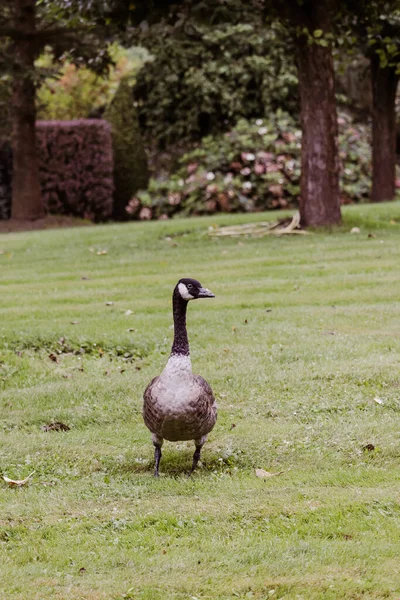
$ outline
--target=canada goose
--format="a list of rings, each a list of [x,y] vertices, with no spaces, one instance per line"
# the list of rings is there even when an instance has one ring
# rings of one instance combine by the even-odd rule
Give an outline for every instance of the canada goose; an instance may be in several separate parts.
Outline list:
[[[196,448],[193,457],[193,462],[190,474],[194,471],[200,458],[201,449],[207,438],[207,434],[212,430],[217,418],[217,408],[211,387],[201,376],[192,374],[186,325],[186,314],[188,301],[201,298],[210,298],[215,297],[211,291],[202,287],[199,281],[189,278],[184,278],[179,280],[174,289],[172,297],[174,328],[174,338],[169,359],[162,373],[151,381],[144,393],[143,416],[146,425],[152,434],[152,441],[155,448],[155,476],[159,475],[159,465],[162,454],[161,449],[164,439],[172,441],[194,440]]]

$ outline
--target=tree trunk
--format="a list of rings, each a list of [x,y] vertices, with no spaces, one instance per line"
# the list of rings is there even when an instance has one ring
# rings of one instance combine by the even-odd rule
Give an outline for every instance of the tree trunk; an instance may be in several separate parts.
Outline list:
[[[398,80],[395,67],[389,67],[381,68],[379,56],[373,52],[370,60],[373,97],[372,116],[372,181],[371,202],[379,202],[393,199],[395,195],[396,141],[396,119],[395,102]]]
[[[41,196],[38,163],[36,152],[36,146],[35,123],[36,119],[34,74],[36,17],[36,0],[15,0],[15,28],[19,30],[20,34],[14,41],[15,55],[15,66],[13,76],[12,111],[12,122],[13,126],[12,137],[13,163],[12,218],[34,220],[44,216],[44,207]]]
[[[339,224],[341,220],[339,190],[339,176],[337,142],[337,119],[334,80],[334,69],[331,49],[314,43],[310,45],[305,36],[297,38],[299,87],[300,95],[302,135],[301,182],[300,213],[302,226],[318,226]]]

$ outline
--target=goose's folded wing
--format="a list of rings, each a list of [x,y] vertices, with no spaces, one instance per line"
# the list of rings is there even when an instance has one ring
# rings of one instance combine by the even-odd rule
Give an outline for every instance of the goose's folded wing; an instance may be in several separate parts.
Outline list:
[[[145,390],[143,395],[144,403],[148,402],[152,400],[152,395],[153,389],[159,378],[159,376],[155,376],[147,386]]]
[[[199,375],[194,375],[193,377],[199,386],[202,390],[202,397],[208,400],[209,405],[213,407],[217,405],[216,404],[213,392],[211,387],[207,381],[202,377]]]

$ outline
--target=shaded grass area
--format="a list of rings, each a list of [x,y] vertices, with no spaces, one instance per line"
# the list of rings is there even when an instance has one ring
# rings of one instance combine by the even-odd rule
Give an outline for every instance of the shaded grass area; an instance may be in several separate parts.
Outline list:
[[[0,331],[0,471],[19,480],[35,470],[31,485],[17,490],[0,485],[0,597],[27,599],[145,599],[325,598],[398,598],[400,593],[398,555],[400,550],[399,457],[400,376],[399,271],[400,203],[345,208],[343,225],[333,231],[297,237],[252,239],[209,239],[208,226],[271,219],[276,215],[225,215],[207,218],[0,235],[0,280],[3,316]],[[141,395],[146,384],[165,365],[172,339],[170,295],[178,277],[194,276],[217,294],[213,302],[191,303],[187,317],[193,365],[213,386],[219,405],[219,419],[203,452],[203,467],[189,480],[186,476],[194,449],[190,443],[165,444],[159,482],[152,478],[153,450],[141,417]],[[57,420],[70,426],[69,432],[45,432],[41,426]],[[255,467],[282,475],[262,480],[255,477]],[[353,226],[360,227],[360,234],[348,233]]]

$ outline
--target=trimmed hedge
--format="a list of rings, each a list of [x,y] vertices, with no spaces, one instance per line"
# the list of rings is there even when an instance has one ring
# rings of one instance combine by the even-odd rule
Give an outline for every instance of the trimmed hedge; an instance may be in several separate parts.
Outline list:
[[[109,124],[105,120],[84,119],[71,121],[37,121],[37,140],[41,187],[47,211],[51,213],[77,216],[95,221],[102,221],[111,217],[113,205],[113,165],[111,131]]]

